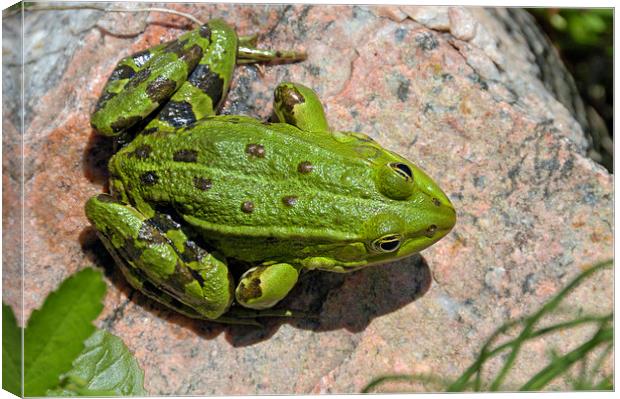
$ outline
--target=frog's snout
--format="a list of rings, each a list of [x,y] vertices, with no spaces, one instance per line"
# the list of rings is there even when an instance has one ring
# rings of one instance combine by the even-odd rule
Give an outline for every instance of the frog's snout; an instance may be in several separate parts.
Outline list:
[[[439,211],[428,215],[429,222],[424,235],[427,237],[437,241],[449,233],[455,225],[456,221],[456,210],[450,205],[445,205],[443,204],[439,207],[444,208]]]

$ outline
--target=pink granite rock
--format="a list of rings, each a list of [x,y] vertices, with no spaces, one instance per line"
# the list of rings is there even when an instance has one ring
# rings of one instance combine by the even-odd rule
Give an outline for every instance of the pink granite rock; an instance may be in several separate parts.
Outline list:
[[[218,394],[355,393],[376,376],[397,373],[429,373],[454,379],[472,362],[485,339],[502,323],[533,311],[590,263],[612,257],[612,176],[585,156],[586,140],[573,116],[544,88],[527,45],[514,40],[489,10],[456,8],[235,5],[167,5],[205,20],[219,16],[237,27],[240,34],[259,33],[263,47],[307,49],[308,60],[299,64],[238,68],[223,112],[269,118],[274,85],[283,80],[299,81],[316,89],[325,103],[328,120],[333,129],[361,131],[421,166],[442,186],[457,208],[458,220],[454,232],[418,256],[347,275],[310,273],[285,304],[319,313],[319,320],[267,321],[263,330],[191,320],[170,311],[130,289],[94,235],[83,213],[84,201],[105,189],[107,175],[105,161],[112,151],[109,143],[89,128],[89,116],[110,72],[121,57],[181,34],[190,25],[181,17],[162,14],[106,14],[90,11],[29,13],[26,17],[27,64],[26,79],[24,263],[25,271],[24,313],[26,317],[69,275],[86,266],[104,267],[108,286],[105,309],[97,324],[122,338],[145,370],[146,389],[153,395]],[[4,293],[14,307],[19,305],[19,276],[13,262],[19,261],[19,240],[9,233],[18,225],[16,209],[19,203],[18,135],[4,133]],[[549,359],[547,350],[569,351],[592,332],[584,329],[567,336],[551,336],[526,347],[505,388],[514,389]],[[568,309],[599,313],[612,309],[611,271],[596,276],[568,299]],[[439,388],[397,384],[387,388],[410,391]],[[4,131],[16,130],[14,119],[4,119]],[[14,111],[5,94],[4,113]],[[560,380],[553,388],[567,388],[567,380]]]

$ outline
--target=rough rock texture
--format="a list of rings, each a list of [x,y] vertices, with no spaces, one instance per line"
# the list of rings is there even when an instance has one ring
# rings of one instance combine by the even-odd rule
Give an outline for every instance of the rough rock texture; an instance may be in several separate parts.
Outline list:
[[[29,13],[26,17],[26,78],[24,262],[25,272],[24,314],[26,318],[65,277],[88,265],[106,269],[108,292],[98,325],[121,337],[145,369],[146,387],[151,394],[224,394],[357,392],[375,376],[396,373],[431,373],[447,378],[456,377],[471,363],[485,339],[503,322],[533,311],[589,264],[612,256],[612,175],[584,156],[587,144],[577,120],[545,88],[527,45],[512,38],[495,16],[503,10],[453,8],[199,5],[167,5],[205,19],[220,17],[235,25],[241,34],[259,33],[264,47],[307,49],[309,60],[293,65],[239,68],[223,112],[269,118],[273,88],[281,80],[294,80],[315,88],[324,100],[330,125],[335,129],[362,131],[421,166],[442,186],[457,208],[458,222],[454,232],[420,256],[346,275],[311,273],[287,301],[287,305],[320,313],[319,321],[267,321],[264,330],[189,320],[158,305],[129,288],[95,237],[82,211],[87,198],[104,190],[110,142],[96,136],[89,126],[89,116],[110,72],[121,57],[181,34],[189,25],[183,18],[158,13],[126,14],[74,11]],[[6,262],[19,259],[19,246],[11,231],[19,202],[18,117],[4,119],[4,295],[13,306],[18,306],[19,276]],[[514,389],[547,360],[551,346],[561,353],[573,348],[591,332],[587,330],[551,336],[526,347],[505,388]],[[598,274],[569,298],[567,309],[603,313],[612,307],[612,272]],[[17,112],[18,87],[5,90],[4,115]],[[438,388],[398,384],[390,387],[408,391]],[[551,387],[567,387],[563,379]]]

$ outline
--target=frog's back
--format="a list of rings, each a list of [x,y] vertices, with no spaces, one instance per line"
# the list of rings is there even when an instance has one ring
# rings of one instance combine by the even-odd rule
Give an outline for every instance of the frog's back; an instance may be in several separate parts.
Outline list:
[[[158,132],[138,137],[111,160],[110,167],[112,174],[124,182],[138,182],[128,191],[150,203],[161,203],[171,205],[190,222],[204,231],[217,235],[263,238],[291,238],[323,240],[329,242],[358,239],[359,220],[372,212],[380,211],[388,200],[378,192],[373,181],[373,169],[369,167],[372,157],[381,156],[383,152],[361,139],[348,137],[344,140],[337,140],[329,132],[304,132],[290,125],[262,123],[251,118],[235,116],[219,116],[206,119],[191,127],[171,133]],[[359,145],[351,145],[351,139]]]

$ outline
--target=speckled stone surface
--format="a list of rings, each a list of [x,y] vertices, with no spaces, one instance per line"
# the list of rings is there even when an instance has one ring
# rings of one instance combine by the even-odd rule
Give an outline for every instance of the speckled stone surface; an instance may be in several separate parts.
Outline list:
[[[527,45],[512,39],[487,10],[458,8],[199,5],[167,5],[205,20],[219,16],[237,27],[241,34],[259,33],[263,47],[307,49],[308,61],[292,65],[238,68],[223,112],[245,114],[264,119],[270,116],[273,87],[282,80],[298,81],[316,89],[324,101],[328,118],[333,129],[362,131],[423,167],[444,189],[457,208],[458,220],[454,232],[419,256],[347,275],[311,273],[286,301],[286,305],[318,313],[319,320],[266,321],[264,330],[196,321],[175,314],[130,289],[87,224],[82,207],[87,198],[104,190],[110,142],[96,136],[89,126],[89,116],[110,72],[121,57],[179,35],[189,25],[180,17],[161,14],[105,14],[92,11],[35,13],[26,15],[27,47],[26,86],[24,263],[25,273],[24,313],[26,318],[63,279],[87,265],[105,269],[108,288],[104,310],[96,324],[121,337],[145,369],[146,389],[152,394],[356,393],[375,376],[396,373],[431,373],[447,378],[456,377],[472,362],[485,339],[504,321],[532,312],[589,264],[613,256],[613,176],[584,156],[586,143],[578,124],[539,82]],[[4,297],[15,307],[19,301],[18,270],[7,263],[19,259],[19,242],[9,232],[16,223],[14,210],[20,202],[16,118],[4,118],[4,132]],[[592,332],[586,329],[541,339],[526,347],[505,388],[514,389],[547,360],[549,347],[565,353]],[[569,297],[566,308],[603,314],[612,307],[612,272],[599,274]],[[409,391],[438,388],[397,384],[385,388]],[[4,114],[16,112],[5,91]],[[567,381],[561,380],[550,387],[562,389]]]

